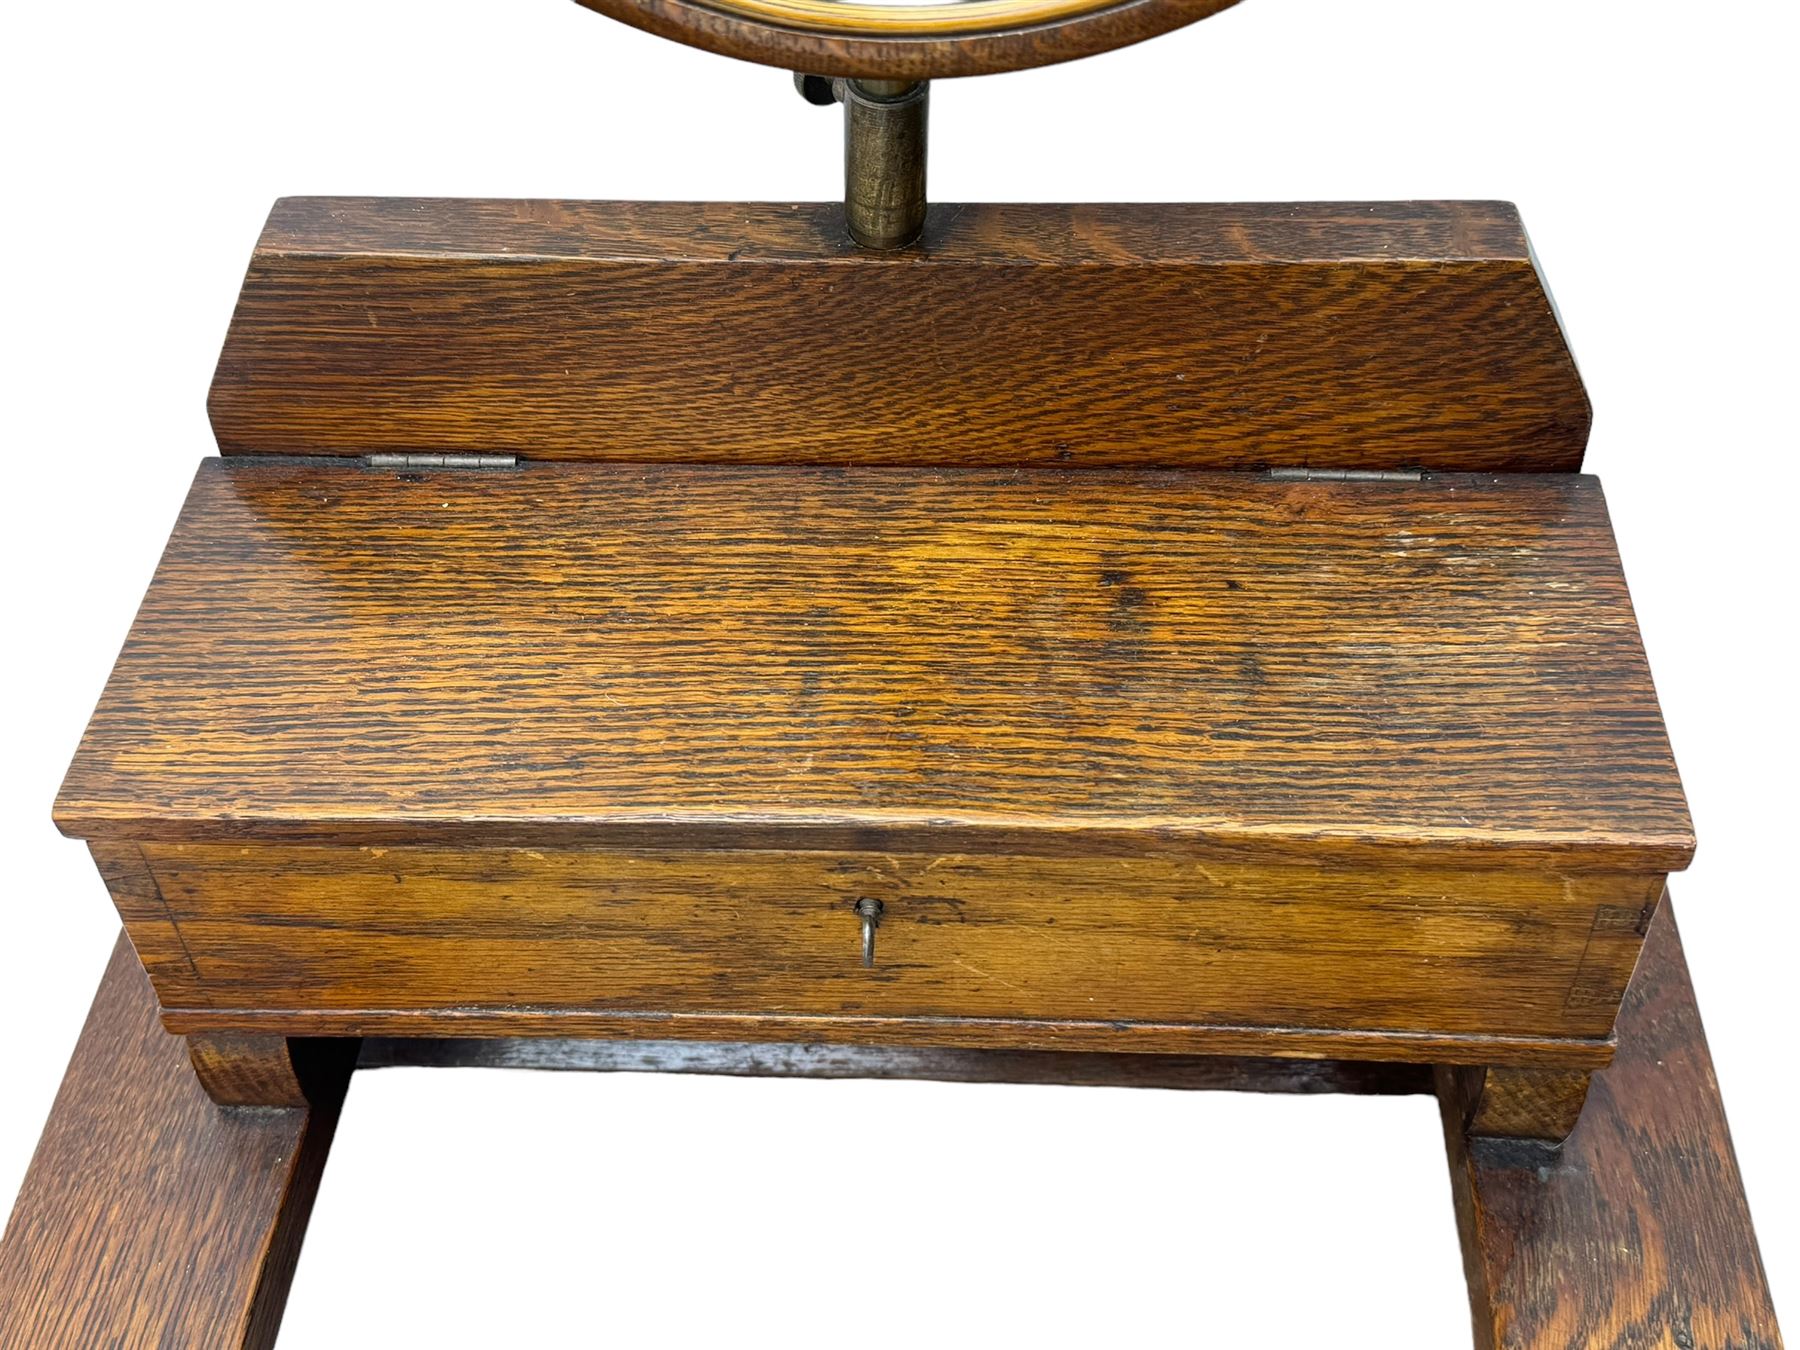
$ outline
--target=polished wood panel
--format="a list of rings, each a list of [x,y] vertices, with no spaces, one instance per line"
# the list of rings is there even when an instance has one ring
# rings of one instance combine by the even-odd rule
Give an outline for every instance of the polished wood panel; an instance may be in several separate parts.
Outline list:
[[[860,250],[845,239],[841,208],[825,206],[333,199],[278,202],[251,264],[210,395],[214,432],[226,453],[325,454],[463,451],[573,460],[950,465],[1058,464],[1248,469],[1285,466],[1456,471],[1572,471],[1579,468],[1591,418],[1586,395],[1514,208],[1494,203],[935,207],[919,246],[895,254]]]
[[[990,1023],[991,1045],[1008,1045],[1007,1021],[1105,1022],[1126,1048],[1140,1024],[1193,1028],[1198,1053],[1210,1027],[1343,1028],[1477,1038],[1490,1035],[1604,1041],[1662,885],[1661,877],[1264,866],[1183,860],[659,850],[632,852],[147,844],[144,852],[199,972],[196,981],[158,985],[164,1002],[188,1011],[249,1007],[354,1013],[551,1010],[670,1019],[665,1035],[702,1034],[717,1016],[792,1015],[826,1041],[864,1034],[867,1018],[889,1022],[884,1038],[932,1043],[944,1020]],[[872,967],[861,965],[859,899],[884,905]],[[1609,997],[1575,998],[1604,985]]]
[[[735,13],[691,0],[579,0],[588,7],[661,36],[724,55],[812,73],[910,80],[995,73],[1066,61],[1142,41],[1214,14],[1236,0],[1121,0],[1088,5],[1047,0],[983,3],[966,0],[902,6],[851,4],[839,8],[859,18],[830,24],[793,22],[791,12],[805,7],[790,0],[737,6]]]
[[[129,945],[120,938],[0,1246],[0,1346],[8,1350],[90,1350],[94,1347],[207,1347],[211,1350],[261,1350],[272,1345],[351,1066],[340,1059],[336,1078],[321,1082],[315,1107],[283,1111],[225,1111],[210,1102],[190,1070],[182,1041],[158,1028],[155,999]]]
[[[1581,477],[1450,478],[1400,483],[1277,482],[1243,475],[528,465],[512,471],[391,472],[332,464],[240,459],[205,463],[57,802],[64,830],[97,837],[495,846],[726,847],[1465,867],[1648,875],[1686,864],[1693,836],[1597,483]]]
[[[1594,1076],[1586,1107],[1559,1154],[1487,1140],[1468,1143],[1462,1126],[1466,1099],[1454,1075],[1442,1075],[1447,1141],[1479,1350],[1566,1350],[1570,1347],[1638,1347],[1674,1350],[1780,1350],[1782,1343],[1673,913],[1666,903],[1652,928],[1618,1021],[1618,1054],[1611,1066]]]

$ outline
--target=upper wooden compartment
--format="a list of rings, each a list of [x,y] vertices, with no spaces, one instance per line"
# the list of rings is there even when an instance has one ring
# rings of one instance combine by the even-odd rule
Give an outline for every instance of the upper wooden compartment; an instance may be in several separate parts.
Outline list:
[[[849,244],[837,206],[297,199],[278,203],[253,258],[210,395],[213,426],[226,454],[521,453],[534,459],[751,463],[1117,466],[1226,469],[1290,467],[1564,473],[1581,467],[1590,405],[1515,210],[1495,203],[936,207],[919,246],[889,255]]]
[[[406,473],[315,461],[210,460],[201,472],[58,800],[57,820],[69,833],[142,839],[269,838],[574,846],[801,847],[1365,860],[1395,850],[1463,863],[1649,873],[1685,865],[1691,829],[1596,482],[1574,476],[1337,483],[1280,481],[1240,474],[525,464],[514,470]]]

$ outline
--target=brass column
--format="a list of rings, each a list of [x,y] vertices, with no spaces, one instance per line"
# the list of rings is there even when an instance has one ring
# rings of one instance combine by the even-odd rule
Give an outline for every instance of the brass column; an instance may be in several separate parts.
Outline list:
[[[861,246],[885,250],[900,249],[915,241],[923,228],[926,211],[926,170],[929,82],[840,79],[795,75],[796,85],[803,97],[818,105],[841,101],[845,108],[845,214],[848,233]]]
[[[842,83],[846,122],[845,155],[845,206],[848,231],[857,243],[875,249],[899,249],[915,241],[923,227],[926,213],[926,163],[929,84],[925,82],[847,80]]]

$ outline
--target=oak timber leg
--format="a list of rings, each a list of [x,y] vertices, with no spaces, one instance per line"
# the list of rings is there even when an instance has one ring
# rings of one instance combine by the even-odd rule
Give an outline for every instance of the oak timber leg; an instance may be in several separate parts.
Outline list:
[[[1490,1067],[1439,1069],[1440,1095],[1456,1101],[1466,1133],[1473,1138],[1512,1141],[1552,1149],[1560,1146],[1575,1127],[1589,1092],[1591,1072],[1584,1070],[1548,1070]]]
[[[187,1047],[192,1068],[210,1097],[221,1106],[250,1107],[305,1107],[319,1090],[342,1092],[340,1081],[354,1065],[356,1041],[306,1041],[274,1036],[227,1034],[187,1035]]]
[[[1467,1097],[1454,1075],[1439,1073],[1440,1097],[1478,1350],[1567,1350],[1571,1347],[1615,1347],[1625,1350],[1780,1350],[1782,1344],[1672,909],[1666,899],[1652,925],[1617,1024],[1618,1052],[1611,1066],[1594,1074],[1587,1104],[1560,1151],[1533,1150],[1467,1135]]]
[[[340,1054],[335,1077],[322,1060],[311,1107],[268,1111],[224,1111],[210,1100],[194,1076],[182,1040],[161,1030],[153,993],[130,946],[122,937],[114,951],[0,1246],[0,1350],[89,1350],[93,1347],[199,1347],[228,1350],[272,1346],[351,1067]]]

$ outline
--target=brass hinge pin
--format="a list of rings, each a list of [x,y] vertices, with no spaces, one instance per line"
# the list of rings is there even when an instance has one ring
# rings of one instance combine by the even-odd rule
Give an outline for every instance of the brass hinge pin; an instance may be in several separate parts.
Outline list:
[[[1301,467],[1268,469],[1268,477],[1275,480],[1341,482],[1419,482],[1424,478],[1421,470],[1318,469]]]
[[[377,453],[363,457],[363,465],[372,468],[422,469],[488,469],[516,467],[518,460],[516,455],[448,453]]]

